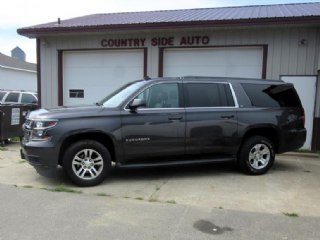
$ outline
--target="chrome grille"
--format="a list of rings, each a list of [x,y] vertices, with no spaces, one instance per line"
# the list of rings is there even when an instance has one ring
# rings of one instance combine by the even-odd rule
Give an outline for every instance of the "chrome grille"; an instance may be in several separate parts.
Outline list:
[[[31,129],[32,121],[28,119],[25,121],[24,128],[27,129]]]

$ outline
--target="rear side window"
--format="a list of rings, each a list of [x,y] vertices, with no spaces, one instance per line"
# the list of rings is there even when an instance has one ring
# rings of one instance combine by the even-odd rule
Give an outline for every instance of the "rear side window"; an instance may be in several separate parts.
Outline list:
[[[19,93],[12,92],[10,93],[9,93],[5,100],[5,102],[18,102],[19,98]]]
[[[243,83],[242,85],[253,106],[258,107],[300,107],[301,105],[299,98],[293,86],[288,84],[277,85],[261,84],[251,84]]]
[[[21,103],[26,104],[33,104],[37,103],[37,99],[31,94],[25,93],[22,94]]]
[[[229,84],[217,83],[186,83],[185,86],[186,103],[186,107],[226,107],[235,106],[235,105],[230,88]]]

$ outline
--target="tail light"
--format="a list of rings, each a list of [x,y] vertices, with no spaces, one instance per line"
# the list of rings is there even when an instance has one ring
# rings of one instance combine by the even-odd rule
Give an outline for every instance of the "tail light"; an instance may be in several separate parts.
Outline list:
[[[303,125],[304,128],[305,126],[305,111],[303,107],[301,107],[301,117],[300,117],[302,121]]]

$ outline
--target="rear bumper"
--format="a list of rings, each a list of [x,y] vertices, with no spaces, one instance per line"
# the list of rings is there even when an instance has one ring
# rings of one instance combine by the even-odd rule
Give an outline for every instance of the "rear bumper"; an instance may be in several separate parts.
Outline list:
[[[306,140],[306,136],[307,132],[306,129],[298,129],[300,130],[296,130],[284,131],[279,138],[279,142],[278,153],[282,153],[291,151],[296,150],[302,147],[304,144]]]

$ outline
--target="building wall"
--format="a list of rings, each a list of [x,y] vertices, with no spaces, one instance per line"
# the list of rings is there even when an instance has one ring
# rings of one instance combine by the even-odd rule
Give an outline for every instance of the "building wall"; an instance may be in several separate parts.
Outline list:
[[[41,77],[42,105],[45,107],[53,107],[58,105],[58,50],[77,49],[104,49],[101,45],[101,40],[105,38],[119,39],[120,38],[146,38],[145,45],[148,49],[148,76],[153,77],[158,77],[159,50],[159,46],[151,46],[151,38],[158,37],[175,37],[175,45],[178,45],[178,39],[184,36],[210,36],[210,41],[209,46],[227,46],[234,45],[238,46],[251,45],[260,45],[264,44],[268,45],[267,66],[267,71],[266,78],[278,80],[281,75],[317,75],[320,68],[319,57],[320,59],[320,51],[319,47],[320,39],[320,27],[289,27],[273,28],[269,27],[261,28],[231,29],[224,29],[171,31],[130,33],[123,34],[117,33],[105,33],[69,36],[61,36],[41,38]],[[316,112],[319,117],[319,106],[317,106]],[[301,40],[306,40],[305,44],[300,44]],[[316,101],[319,102],[319,93]]]
[[[4,68],[0,67],[0,89],[13,90],[38,91],[37,90],[37,76],[36,72],[21,70],[12,69],[8,68]]]

